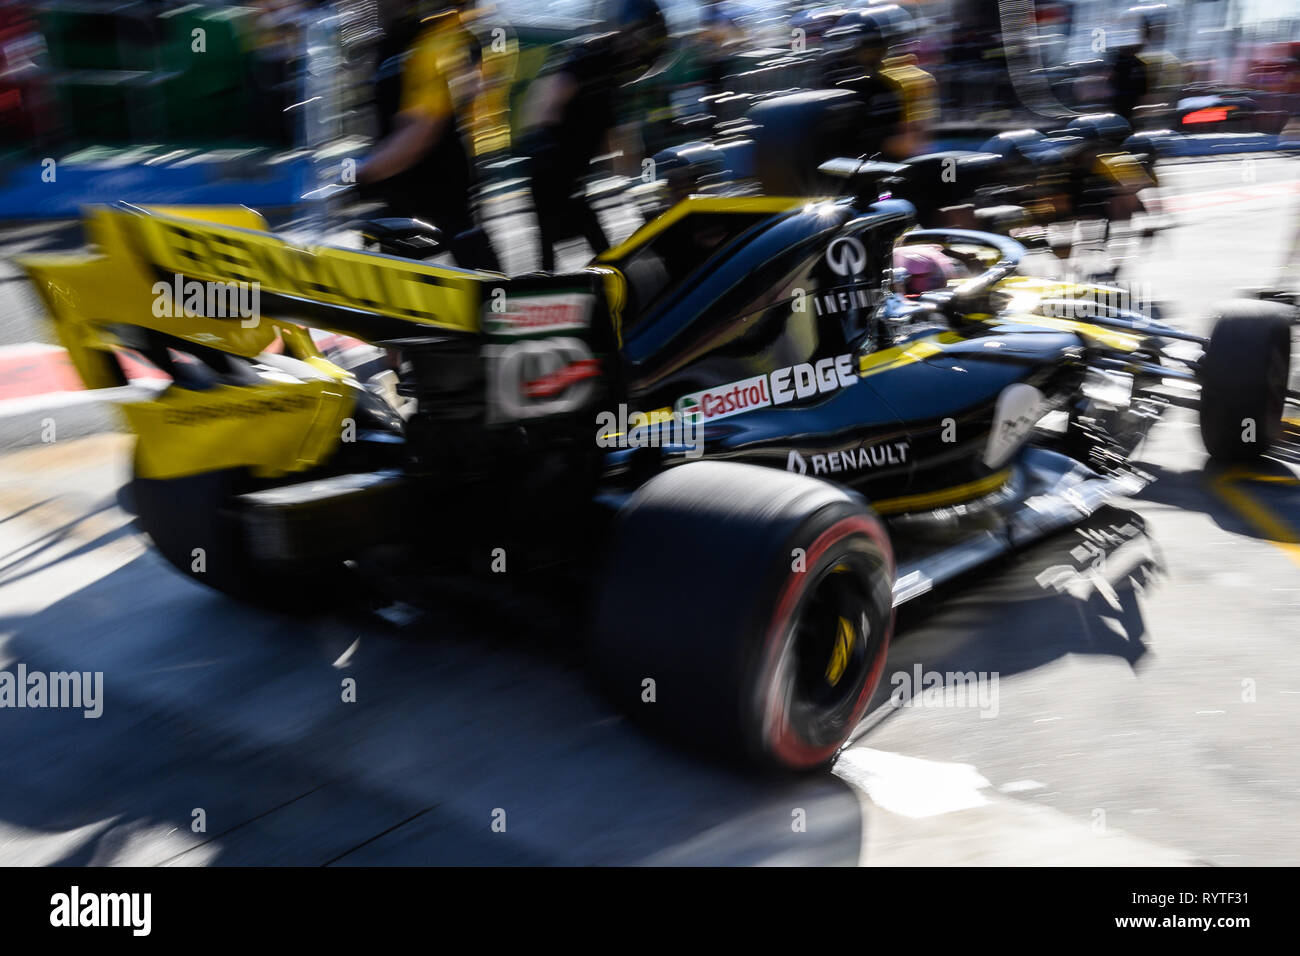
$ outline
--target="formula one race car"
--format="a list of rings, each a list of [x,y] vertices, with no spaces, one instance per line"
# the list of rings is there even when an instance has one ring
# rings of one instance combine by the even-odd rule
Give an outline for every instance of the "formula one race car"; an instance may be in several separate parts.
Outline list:
[[[1216,460],[1255,457],[1282,439],[1290,356],[1290,311],[1275,302],[1226,307],[1208,340],[1150,320],[1108,297],[1108,292],[1017,275],[1022,249],[1006,237],[969,231],[913,231],[910,205],[876,197],[887,166],[835,160],[825,170],[844,179],[846,198],[689,198],[573,274],[506,277],[351,249],[290,245],[247,209],[101,208],[89,213],[86,252],[30,256],[23,261],[87,387],[113,389],[137,438],[132,489],[139,523],[179,572],[244,600],[324,603],[361,578],[462,575],[509,590],[537,569],[568,568],[570,587],[587,589],[593,663],[608,691],[634,718],[691,742],[770,766],[800,769],[827,764],[856,727],[883,672],[896,606],[975,565],[1082,519],[1110,496],[1135,492],[1146,477],[1127,462],[1149,427],[1170,405],[1199,405],[1203,442]],[[386,399],[323,357],[311,328],[377,344],[392,359]],[[909,296],[894,246],[950,261],[953,275]],[[142,367],[166,384],[148,389],[129,380]]]

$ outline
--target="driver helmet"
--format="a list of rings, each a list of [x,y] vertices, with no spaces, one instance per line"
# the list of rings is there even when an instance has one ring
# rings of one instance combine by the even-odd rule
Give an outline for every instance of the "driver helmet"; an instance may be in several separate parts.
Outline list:
[[[910,296],[945,288],[950,280],[959,277],[952,261],[938,245],[909,244],[895,248],[892,255],[894,268],[906,271],[904,294]]]

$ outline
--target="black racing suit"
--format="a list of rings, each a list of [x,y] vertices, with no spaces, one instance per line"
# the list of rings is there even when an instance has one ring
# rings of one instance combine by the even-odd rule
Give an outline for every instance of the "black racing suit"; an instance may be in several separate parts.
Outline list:
[[[591,160],[601,152],[616,121],[615,100],[619,72],[611,34],[584,39],[568,47],[552,72],[567,75],[577,89],[566,103],[557,122],[529,132],[522,149],[531,160],[531,189],[540,232],[543,271],[555,270],[554,244],[575,236],[583,236],[597,254],[610,245],[596,215],[585,198],[585,180]]]

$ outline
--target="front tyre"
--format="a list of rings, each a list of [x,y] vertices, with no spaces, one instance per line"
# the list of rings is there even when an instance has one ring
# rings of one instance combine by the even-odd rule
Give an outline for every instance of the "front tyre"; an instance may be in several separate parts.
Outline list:
[[[766,767],[805,770],[828,764],[858,725],[882,676],[893,626],[893,555],[883,526],[862,500],[828,483],[767,468],[726,462],[701,462],[674,467],[641,487],[618,517],[593,631],[593,663],[613,698],[636,720],[674,737]]]
[[[1212,459],[1225,463],[1249,461],[1263,454],[1280,439],[1290,371],[1292,309],[1279,303],[1251,301],[1230,302],[1219,308],[1219,317],[1213,328],[1200,365],[1201,393],[1199,415],[1202,440]]]

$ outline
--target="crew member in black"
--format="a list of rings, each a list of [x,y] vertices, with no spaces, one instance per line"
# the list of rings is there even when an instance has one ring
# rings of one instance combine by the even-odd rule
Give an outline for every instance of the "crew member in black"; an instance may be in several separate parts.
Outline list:
[[[1136,108],[1149,91],[1150,84],[1146,65],[1140,54],[1150,38],[1152,30],[1151,22],[1142,17],[1138,26],[1138,38],[1136,42],[1122,46],[1117,50],[1111,69],[1111,111],[1121,116],[1132,125]]]
[[[936,112],[936,86],[932,77],[917,66],[915,58],[894,48],[907,38],[907,29],[902,23],[906,14],[894,4],[848,12],[825,37],[833,51],[836,74],[828,78],[837,86],[855,92],[863,106],[862,122],[854,154],[867,157],[878,156],[886,161],[900,162],[922,152],[928,136],[928,128]]]
[[[639,175],[639,147],[618,125],[618,101],[627,86],[643,77],[659,57],[668,37],[664,17],[654,0],[621,0],[609,25],[617,31],[586,37],[567,45],[534,85],[525,108],[526,133],[522,152],[531,158],[531,189],[541,237],[542,269],[555,270],[555,243],[573,236],[583,236],[596,254],[608,248],[608,240],[585,195],[585,177],[591,160],[603,151],[619,154],[617,168],[626,175]]]

